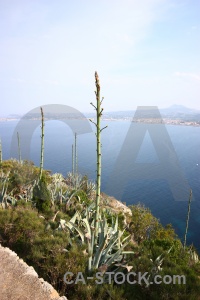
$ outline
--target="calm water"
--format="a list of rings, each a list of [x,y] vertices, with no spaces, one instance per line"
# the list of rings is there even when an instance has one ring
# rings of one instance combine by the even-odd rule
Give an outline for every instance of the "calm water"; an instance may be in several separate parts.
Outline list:
[[[171,190],[168,183],[165,179],[146,179],[136,178],[131,172],[120,195],[115,185],[109,185],[114,176],[119,176],[119,174],[113,174],[113,170],[125,138],[131,123],[127,121],[109,121],[102,122],[102,126],[109,125],[102,133],[102,191],[106,192],[129,205],[130,204],[142,203],[149,207],[152,213],[164,224],[171,223],[174,227],[183,242],[188,201],[175,201]],[[192,127],[167,125],[166,128],[178,159],[178,162],[182,171],[186,178],[189,185],[193,191],[194,199],[191,204],[191,208],[188,237],[187,242],[192,243],[200,250],[200,239],[199,235],[200,223],[200,127]],[[45,124],[45,153],[44,168],[52,171],[61,173],[65,176],[72,169],[71,156],[71,146],[74,141],[74,136],[70,128],[60,121],[47,121]],[[90,133],[82,134],[77,136],[78,154],[78,168],[80,173],[87,174],[89,178],[95,180],[96,170],[96,143],[94,131]],[[17,141],[17,137],[12,135],[18,122],[14,121],[10,122],[0,122],[0,136],[2,141],[3,153],[3,159],[9,159],[11,154],[11,140]],[[32,136],[30,148],[30,157],[25,157],[25,150],[27,141],[25,135],[20,133],[21,137],[22,159],[27,158],[32,160],[35,164],[39,166],[40,152],[40,127],[38,126],[35,130]],[[136,162],[139,163],[155,164],[159,162],[156,152],[151,140],[150,136],[146,134],[138,155]],[[127,170],[122,167],[119,173],[121,177],[125,176]],[[14,156],[17,158],[17,152]]]

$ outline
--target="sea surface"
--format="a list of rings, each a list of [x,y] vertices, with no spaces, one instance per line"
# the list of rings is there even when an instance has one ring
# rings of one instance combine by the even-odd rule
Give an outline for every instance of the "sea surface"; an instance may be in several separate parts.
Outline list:
[[[165,156],[169,165],[171,185],[169,183],[169,177],[164,178],[160,173],[155,176],[157,169],[159,173],[160,158],[165,157],[163,148],[158,149],[150,133],[151,125],[142,139],[137,140],[134,135],[131,141],[129,128],[133,124],[129,121],[107,121],[102,121],[102,127],[108,125],[108,128],[102,131],[101,139],[102,147],[102,191],[117,198],[128,205],[140,203],[150,208],[153,215],[159,219],[163,225],[171,223],[179,237],[183,242],[188,207],[189,189],[186,193],[184,189],[187,184],[192,191],[193,195],[191,206],[187,244],[193,244],[200,252],[200,127],[184,126],[180,125],[164,125],[164,128],[167,133],[169,140],[165,141],[165,145],[169,148],[166,153],[170,154],[172,158]],[[72,169],[72,145],[74,142],[74,132],[63,121],[45,121],[45,143],[44,168],[52,171],[52,173],[62,173],[65,177]],[[91,132],[77,135],[78,170],[82,175],[87,174],[90,180],[95,181],[96,175],[96,145],[95,126],[91,124]],[[29,159],[39,166],[40,158],[41,128],[36,121],[35,129],[32,133],[24,124],[24,132],[19,132],[21,143],[22,159]],[[18,127],[18,121],[5,121],[0,123],[0,137],[2,142],[3,154],[3,160],[13,157],[18,158],[17,147],[17,138],[16,131]],[[184,188],[183,189],[178,202],[174,192],[174,187]],[[157,142],[162,142],[162,134],[157,133]],[[141,176],[140,167],[147,176]],[[144,168],[148,168],[146,173]],[[174,165],[174,173],[172,168]]]

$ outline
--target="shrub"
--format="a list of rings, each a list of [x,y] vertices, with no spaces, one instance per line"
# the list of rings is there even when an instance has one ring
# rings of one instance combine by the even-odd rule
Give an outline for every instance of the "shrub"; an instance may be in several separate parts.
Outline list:
[[[144,206],[140,204],[136,205],[130,206],[132,212],[132,216],[131,221],[129,225],[129,232],[132,234],[135,241],[140,244],[142,241],[148,239],[150,236],[152,231],[154,231],[156,227],[157,227],[159,222],[158,221],[151,213],[149,209]]]
[[[14,196],[18,194],[29,185],[33,185],[35,180],[37,180],[37,179],[39,175],[39,168],[35,166],[33,162],[25,160],[21,164],[18,160],[14,159],[10,159],[10,160],[3,161],[0,165],[0,170],[7,174],[9,172],[10,172],[9,176],[8,193],[12,191]],[[50,179],[49,175],[50,171],[44,171],[45,177],[46,175],[46,179],[47,183]]]
[[[34,209],[21,207],[20,206],[13,209],[0,210],[0,241],[2,245],[8,247],[14,251],[21,257],[30,251],[31,246],[36,236],[43,232],[45,227],[44,220],[38,217],[37,213]]]

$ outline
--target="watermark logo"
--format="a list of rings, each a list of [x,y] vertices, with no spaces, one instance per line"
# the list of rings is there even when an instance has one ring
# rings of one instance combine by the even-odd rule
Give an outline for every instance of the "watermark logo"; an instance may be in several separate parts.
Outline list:
[[[96,285],[97,284],[104,284],[105,282],[109,284],[112,284],[113,280],[118,285],[127,283],[132,285],[136,284],[143,285],[143,284],[147,286],[154,284],[158,285],[163,283],[166,284],[186,284],[186,279],[185,275],[164,275],[163,277],[160,275],[156,275],[153,277],[147,272],[144,273],[140,272],[137,273],[133,272],[127,272],[129,273],[125,274],[122,272],[106,272],[103,274],[102,272],[98,272],[91,277],[84,277],[84,275],[82,272],[78,272],[74,280],[68,280],[69,276],[71,279],[75,275],[71,272],[66,272],[63,278],[64,282],[68,285],[81,283],[85,285],[85,283],[86,285],[88,280],[94,280]]]

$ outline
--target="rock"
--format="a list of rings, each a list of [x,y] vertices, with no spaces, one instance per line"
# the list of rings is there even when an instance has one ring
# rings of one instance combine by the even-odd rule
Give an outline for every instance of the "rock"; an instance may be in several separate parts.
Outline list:
[[[68,300],[65,296],[60,297],[56,290],[47,282],[40,278],[39,279],[37,274],[33,267],[27,265],[23,260],[18,257],[16,253],[12,251],[8,248],[5,248],[0,245],[0,300],[31,300]]]
[[[132,216],[132,213],[130,208],[129,208],[124,204],[120,201],[111,196],[109,196],[103,193],[101,193],[101,200],[103,207],[108,208],[110,208],[112,212],[118,213],[123,212],[125,215]]]

